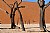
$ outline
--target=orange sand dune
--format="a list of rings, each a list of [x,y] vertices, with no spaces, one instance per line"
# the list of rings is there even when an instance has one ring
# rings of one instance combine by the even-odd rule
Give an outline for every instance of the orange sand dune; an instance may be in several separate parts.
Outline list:
[[[41,22],[40,21],[40,9],[38,5],[38,3],[34,2],[23,2],[18,6],[25,6],[25,8],[20,8],[20,12],[22,13],[23,19],[24,24],[25,22],[25,20],[27,24],[30,20],[31,25],[32,24]],[[8,15],[2,10],[0,10],[0,20],[1,22],[0,23],[3,24],[7,24],[11,23],[9,15]],[[50,5],[47,9],[46,7],[45,18],[46,23],[50,23]],[[0,8],[1,8],[9,12],[10,14],[11,10],[2,0],[0,0],[0,1]],[[16,11],[15,15],[16,13],[15,18],[15,23],[19,22],[18,23],[20,22],[20,18],[18,17],[20,17],[18,11]],[[12,0],[4,0],[8,3],[6,4],[10,4],[9,5],[14,3],[16,1]],[[19,0],[17,1],[20,2]]]

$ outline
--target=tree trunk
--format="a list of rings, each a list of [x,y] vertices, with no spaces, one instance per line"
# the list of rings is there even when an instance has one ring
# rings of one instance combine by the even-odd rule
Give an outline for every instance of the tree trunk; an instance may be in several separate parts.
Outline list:
[[[15,13],[14,15],[13,13],[13,9],[12,7],[10,16],[11,20],[11,27],[12,29],[16,27],[14,20]]]
[[[18,7],[17,11],[18,10],[20,17],[20,23],[23,31],[25,31],[24,25],[23,21],[21,12],[20,11]]]
[[[45,19],[45,10],[44,5],[45,7],[45,1],[43,0],[38,0],[38,2],[40,9],[40,29],[45,31],[46,32],[46,31],[45,28],[46,30]]]
[[[44,7],[41,7],[40,10],[40,29],[42,30],[43,28],[44,32],[46,27],[45,22],[45,11]]]

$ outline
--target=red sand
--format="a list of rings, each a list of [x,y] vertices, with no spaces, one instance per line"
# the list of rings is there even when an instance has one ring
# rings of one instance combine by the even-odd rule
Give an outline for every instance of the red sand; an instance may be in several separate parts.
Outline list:
[[[40,9],[37,3],[35,2],[23,2],[19,5],[21,6],[25,6],[25,8],[20,8],[20,10],[22,14],[23,18],[23,22],[25,23],[25,20],[27,24],[29,21],[29,19],[31,24],[35,23],[39,23],[40,21]],[[2,11],[4,10],[0,10],[0,20],[1,22],[0,23],[3,24],[7,24],[12,23],[10,21],[10,17],[4,12]],[[50,23],[50,5],[47,9],[46,7],[45,18],[46,23]],[[11,9],[1,0],[0,1],[0,8],[1,8],[9,12],[10,14]],[[16,11],[15,15],[16,13],[15,18],[15,22],[17,23],[18,22],[19,24],[20,20],[18,11]],[[9,0],[4,0],[8,3],[6,4],[10,4],[9,5],[14,3],[16,1],[12,0],[7,1]],[[19,3],[19,0],[18,1]]]

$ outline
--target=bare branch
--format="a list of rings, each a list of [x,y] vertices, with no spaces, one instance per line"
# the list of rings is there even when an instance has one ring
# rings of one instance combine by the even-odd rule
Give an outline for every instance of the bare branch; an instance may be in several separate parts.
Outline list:
[[[14,8],[14,5],[12,4],[9,5],[11,6],[9,7]]]
[[[14,4],[15,7],[18,8],[18,3],[17,0]]]
[[[9,15],[9,13],[5,10],[1,8],[0,9],[1,10],[2,10],[7,14]]]
[[[17,7],[20,8],[25,8],[25,6],[19,6],[21,7]]]
[[[48,3],[43,7],[46,8],[50,5],[50,2]]]
[[[19,6],[21,4],[22,0],[21,1],[18,5]]]
[[[8,14],[9,14],[7,11],[5,12]]]
[[[3,1],[7,6],[11,8],[4,0]]]

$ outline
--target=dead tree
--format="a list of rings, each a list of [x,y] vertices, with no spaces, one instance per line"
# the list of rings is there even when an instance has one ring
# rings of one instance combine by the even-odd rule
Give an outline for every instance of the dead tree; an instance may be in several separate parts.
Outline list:
[[[19,8],[19,6],[21,2],[18,4],[17,0],[14,4],[16,5],[15,9],[19,11],[18,12],[20,17],[20,23],[23,31],[25,31],[23,20],[22,15],[19,9],[20,8],[25,8],[25,6],[20,6]],[[22,1],[23,0],[21,0],[21,1]]]
[[[50,2],[47,4],[46,5],[44,0],[38,0],[38,2],[40,9],[40,29],[41,29],[45,30],[43,31],[46,32],[46,28],[45,19],[45,10],[50,4]]]
[[[14,5],[12,4],[9,5],[3,0],[3,2],[7,5],[8,5],[9,8],[10,6],[11,11],[10,15],[9,15],[11,20],[11,28],[14,29],[16,27],[14,19],[15,13],[12,12],[14,12],[13,8],[14,10]],[[10,14],[8,12],[6,11],[7,14]],[[15,11],[16,11],[16,10],[15,9]]]
[[[18,5],[18,2],[16,1],[13,6],[13,4],[10,4],[11,6],[8,5],[7,3],[3,0],[5,4],[8,5],[8,7],[10,7],[11,10],[10,17],[11,18],[11,28],[13,29],[14,28],[16,27],[15,22],[14,22],[15,11],[18,10],[20,16],[20,23],[21,23],[21,26],[24,32],[25,31],[25,28],[24,28],[24,23],[23,23],[22,15],[19,9],[19,8],[21,8],[21,7],[23,8],[23,7],[25,7],[25,6],[18,7],[20,5],[21,2]],[[6,11],[7,14],[10,14]],[[22,1],[22,0],[21,0]],[[16,6],[15,5],[16,5]],[[15,7],[14,6],[15,6]]]

